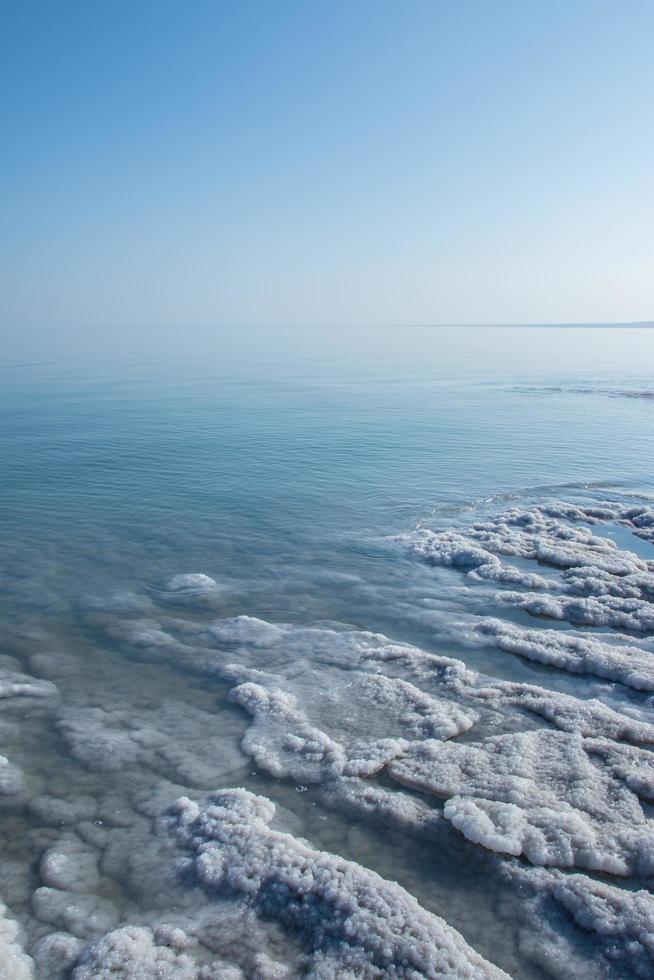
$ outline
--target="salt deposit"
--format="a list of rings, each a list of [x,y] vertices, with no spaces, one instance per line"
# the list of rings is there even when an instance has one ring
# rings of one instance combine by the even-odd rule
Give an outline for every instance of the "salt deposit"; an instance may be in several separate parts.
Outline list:
[[[0,902],[0,980],[33,980],[33,963],[30,957],[24,953],[19,938],[19,927],[8,915],[6,906]]]
[[[622,499],[542,500],[450,527],[423,528],[395,539],[432,591],[414,584],[392,610],[407,610],[406,624],[421,624],[412,641],[334,622],[272,622],[250,615],[217,616],[228,591],[204,573],[175,575],[159,588],[130,589],[79,603],[74,612],[80,652],[43,630],[21,631],[0,660],[0,807],[7,829],[0,852],[0,875],[6,908],[0,921],[0,977],[13,980],[90,980],[94,978],[225,978],[499,976],[536,977],[529,963],[559,978],[650,976],[653,968],[651,883],[654,872],[654,726],[650,701],[654,680],[654,561],[628,548],[635,535],[651,540],[654,521],[650,507]],[[358,577],[343,578],[370,598]],[[517,666],[496,677],[495,664]],[[412,617],[433,605],[438,614]]]
[[[389,766],[389,775],[410,787],[435,794],[445,799],[444,816],[470,840],[499,853],[523,855],[533,864],[583,868],[617,875],[650,874],[654,871],[654,824],[645,817],[635,792],[605,769],[596,766],[583,738],[544,730],[491,737],[478,744],[441,743],[431,740],[419,744]],[[638,781],[631,781],[635,790],[641,789]]]
[[[477,955],[460,936],[439,919],[425,912],[406,891],[355,864],[326,853],[317,851],[289,836],[269,828],[275,808],[268,800],[237,789],[214,795],[204,809],[186,798],[177,803],[173,826],[180,844],[188,848],[199,882],[211,892],[220,886],[239,895],[247,895],[261,913],[283,923],[286,928],[300,933],[309,954],[307,975],[333,978],[343,973],[366,977],[500,977],[506,975]]]
[[[467,643],[492,644],[505,651],[574,673],[591,674],[608,679],[638,690],[654,691],[654,652],[628,643],[610,643],[590,634],[570,634],[552,630],[525,629],[514,624],[495,619],[483,619],[469,626],[460,624]]]
[[[650,978],[654,970],[654,899],[648,890],[627,891],[582,875],[564,875],[556,871],[507,867],[507,874],[511,881],[519,886],[523,894],[519,913],[524,924],[519,935],[522,949],[551,976],[560,977],[574,975],[586,980],[609,976]]]

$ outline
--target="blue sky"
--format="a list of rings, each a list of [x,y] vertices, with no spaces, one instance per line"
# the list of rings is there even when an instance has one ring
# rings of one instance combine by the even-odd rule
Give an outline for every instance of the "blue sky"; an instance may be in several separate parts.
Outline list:
[[[523,322],[641,320],[654,318],[654,2],[508,2],[399,0],[187,2],[5,0],[0,6],[0,91],[2,122],[0,245],[0,300],[4,327],[349,322]]]

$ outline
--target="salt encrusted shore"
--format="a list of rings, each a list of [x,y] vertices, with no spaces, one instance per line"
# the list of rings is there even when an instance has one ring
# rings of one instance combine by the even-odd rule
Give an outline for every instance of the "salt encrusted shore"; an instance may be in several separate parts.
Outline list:
[[[498,977],[507,975],[442,918],[429,911],[397,883],[338,853],[337,836],[326,850],[304,839],[302,819],[242,786],[254,764],[270,784],[312,793],[314,804],[348,815],[359,826],[381,826],[427,854],[460,848],[508,910],[517,953],[501,950],[508,963],[531,962],[553,977],[645,977],[654,974],[652,882],[654,871],[654,727],[649,693],[654,689],[654,561],[616,544],[607,533],[612,527],[652,542],[654,518],[650,508],[614,499],[583,503],[541,502],[456,528],[420,528],[391,542],[410,557],[461,576],[471,612],[446,624],[458,647],[517,657],[583,680],[601,679],[612,700],[554,690],[546,684],[504,680],[473,669],[462,661],[360,629],[275,623],[247,616],[215,618],[224,588],[202,573],[180,574],[156,589],[88,602],[80,613],[108,653],[87,674],[71,650],[49,648],[47,637],[33,637],[0,663],[0,809],[8,821],[27,815],[30,829],[0,859],[3,906],[0,917],[0,977],[7,980],[86,980],[108,977],[196,980],[297,977]],[[209,700],[179,701],[159,675],[171,670],[187,685],[212,684],[229,709],[218,713]],[[48,743],[40,769],[22,745],[31,727]],[[50,772],[47,751],[65,760],[61,774]],[[474,616],[476,594],[494,611]],[[149,670],[143,691],[128,678]],[[474,932],[474,910],[465,926]]]

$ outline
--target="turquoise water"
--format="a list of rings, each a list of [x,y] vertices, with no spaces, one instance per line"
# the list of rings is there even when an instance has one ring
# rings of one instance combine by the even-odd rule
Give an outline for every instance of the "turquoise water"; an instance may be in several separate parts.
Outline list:
[[[374,574],[377,566],[370,539],[409,527],[437,507],[461,507],[481,499],[533,489],[601,484],[648,490],[652,483],[652,400],[611,396],[611,391],[653,391],[654,331],[632,329],[423,329],[359,330],[201,330],[116,332],[106,337],[81,333],[22,339],[26,349],[9,352],[2,369],[3,545],[8,589],[33,601],[73,600],[92,583],[103,589],[156,580],[190,568],[277,593],[280,580],[294,579],[298,595],[272,607],[288,616],[290,602],[307,601],[302,577],[326,570]],[[312,596],[328,617],[330,599]]]
[[[443,618],[472,608],[455,572],[430,567],[392,549],[388,538],[426,524],[447,528],[534,499],[647,499],[654,486],[654,330],[593,328],[349,328],[200,329],[35,333],[13,337],[0,371],[2,518],[0,599],[5,650],[31,675],[53,680],[63,703],[84,707],[117,701],[137,718],[168,701],[207,714],[214,753],[224,746],[231,763],[208,777],[216,785],[243,785],[269,796],[287,808],[288,829],[404,884],[424,905],[446,918],[482,954],[517,976],[541,976],[541,966],[519,949],[511,930],[484,895],[483,857],[474,846],[452,836],[446,856],[424,844],[416,853],[397,832],[380,846],[380,830],[360,816],[335,815],[290,779],[274,778],[239,749],[248,715],[226,700],[226,682],[199,678],[185,667],[124,651],[89,609],[108,609],[112,595],[137,596],[192,624],[241,615],[303,627],[314,623],[375,632],[459,659],[496,677],[526,681],[584,697],[604,690],[608,704],[620,700],[610,686],[483,647],[465,648],[438,626]],[[43,795],[73,800],[80,794],[99,796],[113,780],[116,796],[128,795],[120,773],[99,775],[61,739],[60,716],[30,707],[1,751],[26,772],[27,793],[0,811],[6,825],[6,860],[26,869],[19,885],[2,896],[25,931],[27,950],[57,926],[33,912],[38,862],[45,838],[28,800]],[[175,575],[201,572],[219,585],[209,604],[170,603],[165,584]],[[122,921],[141,921],[147,901],[129,895],[125,870],[107,871]],[[149,787],[160,777],[193,789],[199,783],[140,760],[134,778]],[[643,558],[654,557],[651,545],[619,527],[608,530]],[[187,754],[196,753],[197,730],[169,736],[188,740]],[[15,840],[27,827],[35,835],[18,848]],[[522,613],[506,613],[509,620],[527,622]],[[639,711],[645,701],[627,692]]]

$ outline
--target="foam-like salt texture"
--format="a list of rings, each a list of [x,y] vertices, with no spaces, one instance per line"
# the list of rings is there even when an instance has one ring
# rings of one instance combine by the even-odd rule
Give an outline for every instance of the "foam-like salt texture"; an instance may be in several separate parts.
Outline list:
[[[282,923],[287,929],[300,934],[309,954],[308,976],[335,977],[343,974],[364,977],[506,977],[505,973],[481,958],[442,920],[423,910],[405,890],[360,866],[324,852],[317,851],[290,836],[270,829],[275,807],[269,800],[241,790],[227,790],[212,797],[204,809],[186,798],[176,804],[173,827],[180,845],[189,849],[199,882],[211,893],[220,888],[248,898],[262,914]]]
[[[580,597],[570,597],[563,595],[540,595],[531,593],[505,592],[497,595],[498,602],[522,609],[534,616],[570,622],[575,625],[598,627],[607,627],[618,630],[624,629],[639,632],[648,632],[654,630],[654,607],[646,600],[603,595]]]
[[[184,951],[187,937],[180,929],[176,934],[170,929],[167,934],[160,935],[147,928],[127,926],[109,933],[84,951],[72,973],[72,980],[109,980],[118,976],[127,980],[211,980],[219,977],[225,980],[238,980],[244,976],[241,970],[226,963],[217,967],[198,964],[194,958]]]
[[[593,534],[589,528],[569,525],[566,521],[581,521],[599,524],[604,520],[630,525],[633,532],[647,536],[653,525],[651,512],[600,508],[581,508],[554,503],[529,510],[514,508],[489,521],[476,523],[457,531],[449,529],[436,531],[422,527],[411,533],[397,536],[394,540],[428,563],[461,569],[469,578],[489,579],[505,585],[553,593],[564,600],[571,595],[587,596],[608,607],[596,625],[623,626],[636,629],[650,629],[649,625],[636,626],[639,611],[643,625],[648,623],[646,603],[654,596],[654,562],[642,559],[632,552],[618,548],[610,538]],[[501,559],[508,556],[550,567],[561,573],[558,578],[505,564]],[[620,603],[608,603],[604,597],[640,601],[640,605],[632,603],[630,620],[619,618]],[[591,613],[592,606],[587,603],[586,617],[600,616],[599,609]],[[577,608],[573,603],[568,603],[571,613]],[[530,600],[533,607],[538,599],[533,596]],[[542,601],[546,604],[550,596],[543,596]],[[562,613],[558,618],[570,618]],[[572,622],[586,622],[578,618]]]
[[[33,960],[24,953],[19,938],[19,929],[16,923],[8,914],[6,906],[0,900],[0,980],[33,980]]]
[[[434,714],[449,714],[451,730],[440,733],[443,738],[468,729],[479,712],[506,714],[512,707],[537,714],[565,730],[645,742],[654,742],[654,726],[614,710],[596,700],[586,700],[532,685],[492,679],[469,668],[460,660],[428,653],[413,646],[393,642],[382,635],[363,631],[338,631],[322,628],[298,628],[243,616],[214,622],[209,628],[177,621],[137,623],[121,631],[121,640],[131,648],[155,659],[178,658],[190,669],[237,681],[248,676],[300,696],[305,715],[310,707],[319,713],[320,728],[332,702],[337,702],[336,729],[346,737],[365,722],[373,736],[382,737],[398,714],[413,713],[417,694],[426,699],[431,696]],[[356,695],[356,669],[396,674],[400,670],[411,683],[403,686],[395,675],[388,686],[396,686],[395,709],[381,713],[350,711],[350,724],[343,725],[343,713]],[[273,655],[277,670],[260,675],[244,674],[245,666],[269,665]],[[417,732],[407,725],[396,731],[399,737],[415,738]],[[316,686],[316,663],[329,684]],[[168,630],[180,630],[185,643],[161,628],[164,624]],[[239,661],[238,668],[231,662],[237,653]]]
[[[652,770],[649,755],[641,752],[644,779],[620,777],[620,763],[639,771],[638,749],[622,761],[616,748],[608,742],[605,752],[609,764],[604,769],[595,764],[595,755],[602,757],[604,744],[557,732],[542,730],[491,737],[478,744],[443,743],[432,740],[417,744],[412,750],[389,766],[389,775],[412,788],[433,793],[445,799],[444,815],[466,838],[495,852],[524,857],[533,864],[583,868],[618,875],[654,873],[654,823],[645,817],[637,795],[651,778]]]
[[[549,976],[560,977],[574,976],[586,980],[594,980],[598,977],[649,978],[654,974],[654,897],[647,890],[627,891],[579,874],[565,875],[560,872],[541,869],[525,869],[509,865],[506,876],[524,892],[519,914],[524,924],[520,934],[520,945],[525,954],[544,969]]]
[[[623,684],[636,690],[654,691],[654,654],[635,645],[610,643],[590,634],[569,634],[554,630],[542,630],[522,628],[512,623],[490,618],[481,620],[471,625],[461,624],[457,635],[464,642],[493,645],[507,652],[514,653],[526,658],[574,673],[590,674]]]
[[[418,557],[466,574],[449,628],[460,645],[494,647],[566,672],[603,678],[603,686],[570,677],[565,694],[541,686],[489,677],[458,660],[362,630],[275,624],[245,616],[211,620],[224,593],[207,575],[177,575],[147,597],[125,593],[79,606],[94,638],[93,660],[85,677],[80,658],[51,647],[44,632],[23,657],[0,657],[0,806],[10,822],[28,814],[29,829],[8,834],[0,858],[1,889],[11,911],[0,922],[0,962],[12,980],[88,980],[95,977],[149,978],[408,976],[503,976],[474,952],[455,930],[419,907],[406,891],[361,866],[376,861],[372,848],[354,847],[358,865],[303,842],[308,804],[276,817],[294,836],[271,829],[272,804],[244,791],[215,792],[250,777],[253,759],[274,793],[313,799],[354,820],[348,840],[366,841],[367,823],[390,830],[411,848],[450,849],[495,877],[505,867],[520,925],[520,968],[529,958],[555,977],[651,976],[651,879],[654,847],[647,803],[654,800],[654,762],[639,743],[654,745],[651,705],[642,693],[653,690],[652,643],[614,631],[648,632],[653,621],[654,565],[601,535],[605,521],[653,541],[654,511],[616,501],[576,504],[553,501],[457,529],[416,533],[402,540]],[[511,612],[514,621],[467,616],[473,595]],[[474,946],[476,933],[457,893],[453,914]],[[175,798],[212,792],[209,802],[181,803],[173,818],[161,816]],[[31,733],[39,724],[44,757],[21,744],[21,730]],[[328,821],[316,840],[331,851],[344,846]],[[178,696],[175,679],[202,692],[197,699]],[[583,626],[581,630],[543,628],[548,618]],[[578,870],[612,874],[614,883],[598,882]],[[613,707],[585,694],[611,690]],[[62,742],[65,760],[47,771]],[[528,627],[527,614],[544,617],[538,629]]]

